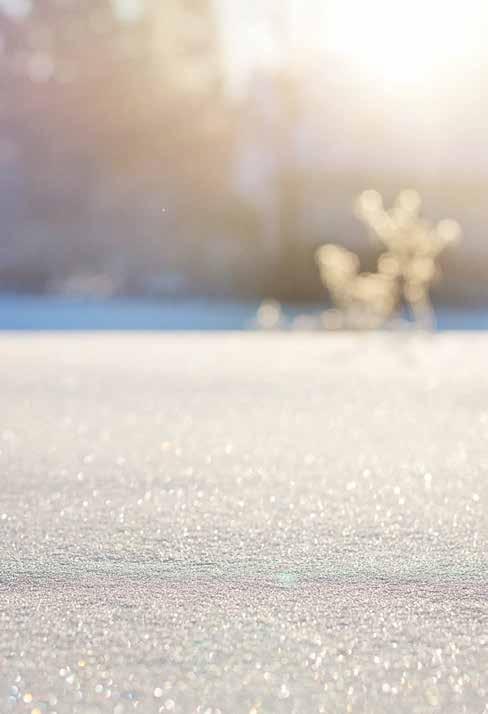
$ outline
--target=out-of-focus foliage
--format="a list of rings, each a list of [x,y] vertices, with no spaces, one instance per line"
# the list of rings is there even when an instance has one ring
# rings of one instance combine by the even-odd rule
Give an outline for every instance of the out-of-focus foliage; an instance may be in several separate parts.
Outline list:
[[[0,276],[4,287],[25,283],[28,289],[57,289],[59,281],[69,285],[100,275],[112,291],[137,292],[150,288],[151,281],[173,281],[171,286],[153,284],[155,290],[175,289],[189,267],[188,281],[198,282],[198,275],[191,275],[191,268],[206,261],[188,257],[208,253],[206,242],[218,232],[216,226],[221,219],[219,200],[226,192],[230,146],[230,115],[223,103],[210,1],[148,0],[143,4],[102,0],[47,0],[31,4],[22,15],[6,10],[15,4],[0,5],[0,86],[2,95],[0,141],[0,193],[3,199]]]
[[[441,277],[439,258],[446,247],[457,242],[461,236],[461,228],[456,221],[445,219],[434,225],[420,216],[421,197],[415,190],[405,190],[399,193],[393,206],[389,211],[384,208],[382,196],[377,191],[367,190],[358,197],[355,207],[356,215],[366,226],[371,236],[383,250],[378,259],[376,273],[360,273],[360,260],[356,254],[338,245],[328,244],[318,249],[316,256],[322,282],[327,288],[336,307],[340,312],[333,326],[374,328],[384,325],[404,305],[409,308],[417,323],[424,326],[432,326],[434,316],[429,292],[433,283]]]
[[[255,3],[255,19],[269,20],[261,38],[282,46],[281,65],[256,64],[234,95],[228,75],[232,64],[238,66],[241,48],[229,48],[229,25],[222,24],[222,0],[0,0],[0,291],[55,292],[96,295],[134,294],[231,296],[237,298],[273,296],[283,301],[319,301],[322,287],[313,257],[320,242],[345,242],[354,234],[349,215],[349,197],[365,185],[377,185],[388,195],[407,180],[422,189],[434,215],[450,205],[466,227],[465,249],[454,265],[445,264],[450,276],[437,297],[460,304],[488,299],[485,276],[488,253],[481,254],[485,185],[471,173],[457,184],[459,166],[472,166],[467,150],[471,145],[463,134],[456,171],[441,171],[461,123],[455,113],[447,111],[449,92],[444,91],[444,103],[432,104],[445,123],[423,122],[423,103],[411,104],[413,115],[405,111],[406,95],[397,107],[382,85],[355,72],[353,65],[329,55],[314,57],[305,49],[297,60],[288,37],[285,2]],[[371,303],[375,323],[386,281],[355,279],[353,303]],[[467,101],[474,92],[483,99],[483,81],[470,87],[456,85],[457,105],[483,118],[488,110]],[[243,46],[257,26],[243,10],[233,30]],[[413,134],[420,137],[413,168],[409,149]],[[374,250],[370,244],[360,252],[363,266]],[[428,272],[430,256],[423,256],[423,270]],[[298,45],[307,48],[306,34]]]

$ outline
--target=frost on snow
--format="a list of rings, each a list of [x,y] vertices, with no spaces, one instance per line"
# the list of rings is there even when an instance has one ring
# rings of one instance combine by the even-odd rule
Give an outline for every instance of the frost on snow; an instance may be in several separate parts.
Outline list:
[[[0,712],[67,713],[187,712],[249,714],[281,712],[484,712],[488,689],[487,449],[488,417],[486,386],[488,339],[482,335],[441,336],[250,334],[246,335],[116,336],[4,336],[0,339],[2,412],[0,431]]]

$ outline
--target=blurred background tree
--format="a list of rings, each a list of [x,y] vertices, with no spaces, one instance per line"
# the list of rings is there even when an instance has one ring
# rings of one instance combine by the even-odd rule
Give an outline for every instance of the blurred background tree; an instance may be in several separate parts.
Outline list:
[[[227,0],[0,0],[0,291],[181,295],[193,294],[295,300],[321,300],[322,289],[313,254],[323,242],[340,242],[359,252],[366,271],[374,265],[374,250],[361,245],[350,211],[352,198],[365,187],[376,187],[389,200],[406,184],[421,190],[430,215],[454,214],[467,229],[462,253],[445,261],[446,281],[438,288],[437,299],[459,303],[488,301],[488,252],[482,239],[488,166],[479,152],[488,113],[487,54],[476,70],[456,65],[427,86],[380,81],[360,55],[342,56],[313,44],[330,25],[327,9],[345,16],[339,0],[265,0],[242,3]],[[347,14],[354,43],[356,22]]]
[[[3,284],[43,290],[74,275],[103,273],[111,280],[115,290],[141,292],[151,281],[164,292],[165,278],[171,291],[183,277],[183,269],[200,267],[194,252],[202,252],[226,185],[225,176],[229,159],[230,123],[223,103],[221,71],[214,22],[209,1],[146,2],[144,7],[125,1],[90,0],[82,3],[48,0],[34,6],[24,18],[4,12],[0,17],[4,60],[1,66],[3,96],[1,137],[3,161],[13,163],[16,176],[3,176],[3,184],[10,182],[16,205],[4,206],[0,278]],[[187,275],[188,282],[198,281],[198,276]]]

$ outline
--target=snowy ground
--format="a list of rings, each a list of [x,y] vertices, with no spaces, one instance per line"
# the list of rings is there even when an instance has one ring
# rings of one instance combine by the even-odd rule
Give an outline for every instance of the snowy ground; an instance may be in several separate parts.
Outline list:
[[[160,335],[3,335],[0,339],[2,417],[0,431],[0,712],[79,714],[182,712],[240,714],[325,712],[477,714],[488,711],[488,383],[488,334],[415,335],[172,334]]]
[[[165,300],[123,299],[86,299],[57,296],[36,296],[0,295],[0,331],[10,330],[23,331],[75,331],[79,330],[102,331],[189,331],[193,330],[214,331],[250,330],[257,327],[256,316],[259,302],[220,301],[201,298]],[[488,308],[470,309],[453,309],[437,307],[437,325],[440,330],[488,330]],[[325,305],[286,305],[284,309],[284,323],[287,328],[298,318],[303,316],[318,315]]]

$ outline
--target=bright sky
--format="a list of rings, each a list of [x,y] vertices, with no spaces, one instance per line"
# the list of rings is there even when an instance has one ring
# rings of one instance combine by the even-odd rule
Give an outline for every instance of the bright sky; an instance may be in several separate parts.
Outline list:
[[[444,75],[454,66],[472,65],[488,59],[485,39],[488,35],[488,0],[213,0],[222,25],[222,39],[233,85],[237,88],[256,66],[270,67],[288,62],[292,53],[298,61],[304,54],[325,52],[332,53],[358,66],[378,81],[391,83],[430,84],[439,73]],[[127,20],[137,19],[144,11],[147,0],[111,0],[118,15]],[[26,16],[34,5],[34,0],[0,0],[0,9],[19,18]]]
[[[475,62],[486,53],[484,42],[488,32],[488,0],[408,0],[401,2],[394,0],[244,0],[215,0],[223,25],[224,43],[234,81],[238,83],[257,65],[272,66],[280,63],[289,52],[279,40],[278,26],[288,26],[288,48],[290,44],[298,56],[304,52],[325,51],[334,53],[362,66],[382,80],[413,83],[430,81],[435,73],[449,71],[449,65]]]

